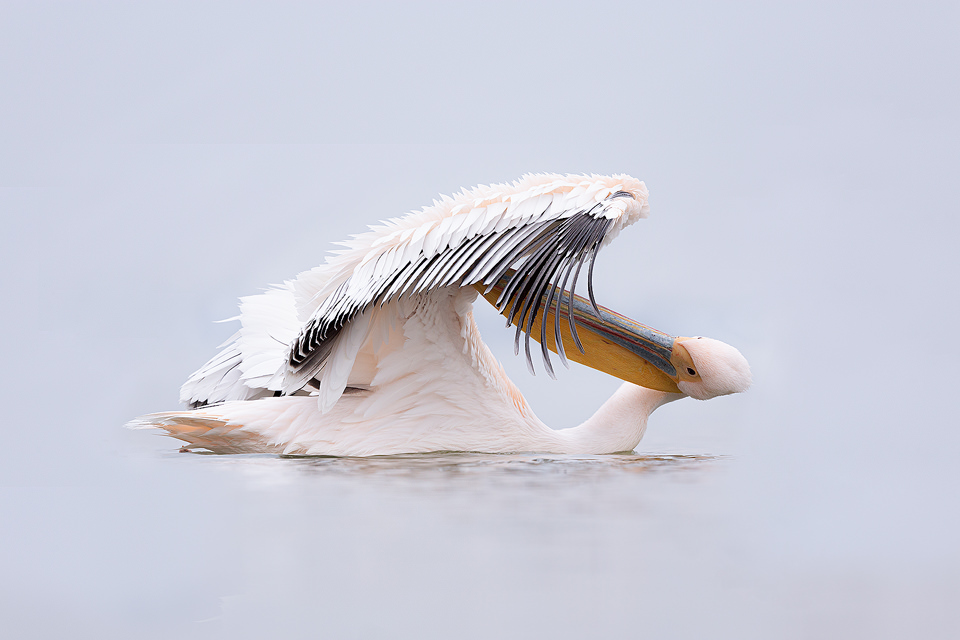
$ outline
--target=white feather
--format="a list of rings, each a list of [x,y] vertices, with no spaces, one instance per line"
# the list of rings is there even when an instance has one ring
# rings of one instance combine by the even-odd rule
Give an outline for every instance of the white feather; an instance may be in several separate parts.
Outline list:
[[[343,330],[338,338],[336,346],[326,365],[319,392],[318,403],[321,413],[327,413],[336,403],[346,386],[357,355],[367,337],[373,311],[369,310],[358,316]]]

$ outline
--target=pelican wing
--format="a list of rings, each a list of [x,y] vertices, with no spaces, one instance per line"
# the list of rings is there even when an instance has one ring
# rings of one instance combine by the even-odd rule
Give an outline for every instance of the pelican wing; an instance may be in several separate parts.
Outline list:
[[[643,183],[628,176],[540,175],[529,175],[511,184],[481,186],[437,201],[422,210],[383,223],[347,241],[321,265],[280,286],[240,300],[240,331],[223,345],[221,351],[188,379],[181,389],[181,400],[193,408],[228,401],[313,391],[319,386],[319,406],[324,410],[331,408],[348,384],[371,382],[349,379],[359,352],[372,331],[387,331],[378,308],[394,300],[450,286],[493,285],[506,273],[510,278],[497,302],[502,312],[510,304],[510,318],[519,317],[515,348],[524,332],[528,366],[532,369],[528,332],[547,291],[546,305],[556,303],[569,282],[572,291],[583,266],[588,263],[588,285],[596,252],[615,237],[623,227],[648,214],[647,191]],[[547,372],[553,374],[545,353]]]
[[[422,211],[380,225],[346,243],[347,249],[321,269],[302,275],[294,286],[305,321],[289,348],[281,391],[293,393],[315,378],[320,380],[320,408],[332,406],[347,383],[346,377],[376,309],[400,298],[451,286],[494,285],[513,269],[496,305],[503,311],[510,305],[508,318],[518,317],[515,349],[519,351],[520,334],[526,333],[525,349],[529,368],[533,368],[528,336],[540,304],[558,304],[568,281],[573,291],[583,266],[588,265],[588,292],[593,305],[592,272],[596,253],[626,226],[648,213],[647,192],[643,183],[629,177],[531,175],[513,184],[482,187],[447,198]],[[548,358],[544,363],[552,375]]]

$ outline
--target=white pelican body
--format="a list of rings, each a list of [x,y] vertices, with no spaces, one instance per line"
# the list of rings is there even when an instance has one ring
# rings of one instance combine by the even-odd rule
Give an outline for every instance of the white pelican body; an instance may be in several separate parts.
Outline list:
[[[666,402],[689,395],[702,399],[744,390],[750,385],[749,367],[738,351],[716,340],[673,338],[640,325],[563,290],[569,278],[573,290],[581,267],[593,258],[623,227],[648,214],[647,191],[643,183],[629,177],[535,175],[509,185],[480,186],[357,236],[325,264],[265,293],[241,299],[241,328],[218,354],[185,382],[180,397],[192,410],[145,415],[128,426],[161,429],[197,448],[223,453],[275,452],[288,454],[362,456],[435,451],[598,453],[629,452],[641,441],[650,412]],[[577,427],[556,431],[541,423],[480,338],[471,310],[480,289],[518,328],[526,334],[527,364],[533,369],[528,338],[540,341],[548,374],[553,375],[547,349],[629,380],[588,421]]]

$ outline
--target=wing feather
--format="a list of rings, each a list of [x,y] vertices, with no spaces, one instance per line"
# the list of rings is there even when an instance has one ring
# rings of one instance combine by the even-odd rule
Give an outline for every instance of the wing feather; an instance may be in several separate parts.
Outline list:
[[[181,390],[181,399],[192,407],[282,393],[294,393],[309,385],[318,392],[321,411],[331,407],[341,395],[363,344],[390,332],[377,324],[386,322],[377,309],[393,301],[450,286],[493,285],[512,269],[512,273],[497,307],[517,315],[516,349],[523,332],[528,368],[534,370],[529,343],[533,320],[542,305],[555,309],[553,335],[558,336],[567,284],[574,290],[583,265],[587,265],[588,291],[593,302],[592,269],[597,251],[611,241],[623,227],[647,215],[647,187],[627,175],[614,177],[545,174],[529,175],[512,184],[478,186],[452,198],[443,196],[431,206],[401,218],[394,218],[344,242],[321,265],[274,289],[241,300],[241,330],[223,345],[219,353],[189,378]],[[553,377],[553,369],[544,346],[548,328],[543,325],[540,336],[545,370]],[[576,326],[568,294],[565,312],[577,346]],[[561,340],[557,340],[560,359],[567,366]]]
[[[515,271],[498,304],[501,311],[511,304],[511,316],[518,311],[516,346],[518,350],[520,334],[526,334],[525,351],[529,368],[533,369],[528,336],[545,294],[568,280],[572,269],[574,286],[584,263],[591,265],[607,233],[646,214],[646,187],[634,179],[573,176],[530,176],[526,190],[520,182],[513,189],[482,187],[408,217],[414,225],[402,230],[394,226],[408,221],[401,220],[372,230],[373,237],[357,236],[351,244],[353,251],[343,256],[338,288],[330,290],[316,306],[291,345],[282,389],[285,394],[294,392],[307,380],[316,377],[322,381],[332,372],[344,373],[340,365],[327,371],[327,359],[341,355],[345,347],[336,346],[344,337],[341,330],[372,306],[385,304],[402,297],[425,293],[444,286],[494,285],[510,268]],[[330,388],[338,398],[340,374]],[[553,368],[545,354],[545,368],[552,377]],[[592,268],[588,267],[588,285],[592,291]],[[325,396],[324,405],[336,399]]]

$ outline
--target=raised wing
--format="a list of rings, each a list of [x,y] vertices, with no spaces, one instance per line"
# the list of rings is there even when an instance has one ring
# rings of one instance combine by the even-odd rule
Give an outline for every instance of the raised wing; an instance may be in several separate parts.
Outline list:
[[[366,325],[373,310],[396,299],[449,286],[494,285],[510,270],[514,270],[497,301],[498,308],[517,320],[515,348],[519,352],[520,334],[526,333],[525,349],[528,365],[533,370],[528,334],[540,305],[558,304],[568,281],[573,291],[583,266],[588,263],[588,290],[593,306],[592,271],[596,253],[624,227],[647,213],[647,192],[643,183],[626,176],[529,176],[511,186],[480,187],[400,220],[392,221],[354,239],[341,257],[330,264],[341,263],[335,275],[328,272],[325,284],[309,292],[307,278],[301,289],[315,306],[290,347],[282,387],[284,393],[293,393],[315,378],[320,380],[321,408],[332,406],[346,382],[349,366],[341,360],[355,354],[363,338],[356,333]],[[544,347],[546,370],[554,374]],[[357,318],[366,320],[354,327]]]
[[[623,227],[648,214],[647,191],[643,183],[628,176],[530,175],[512,184],[481,186],[444,199],[418,212],[380,224],[346,242],[323,264],[274,289],[241,300],[241,330],[223,346],[222,351],[191,376],[181,389],[181,400],[192,407],[290,393],[318,393],[322,411],[333,406],[346,386],[358,354],[371,331],[384,322],[377,309],[393,300],[450,286],[494,286],[503,276],[508,279],[496,305],[512,319],[519,315],[515,346],[518,352],[520,333],[528,334],[525,344],[528,366],[533,369],[528,336],[540,305],[556,304],[558,323],[561,297],[569,282],[572,291],[585,263],[590,284],[593,261],[599,248],[612,240]],[[547,373],[554,374],[544,347]],[[568,302],[568,318],[575,332]]]

